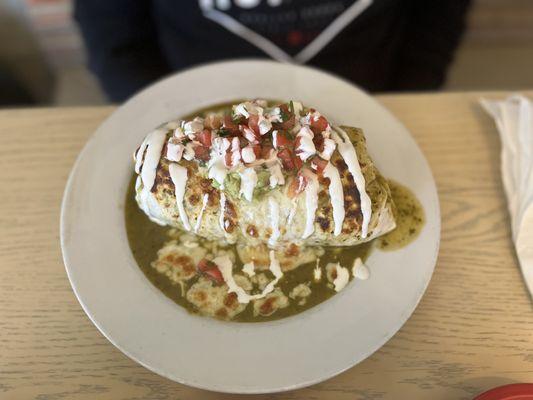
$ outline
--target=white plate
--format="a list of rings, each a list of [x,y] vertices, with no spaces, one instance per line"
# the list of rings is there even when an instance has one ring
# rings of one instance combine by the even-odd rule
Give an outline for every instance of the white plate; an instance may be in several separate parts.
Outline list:
[[[304,387],[334,376],[367,358],[397,332],[414,310],[429,282],[437,257],[440,233],[439,205],[435,184],[427,163],[408,131],[381,105],[362,91],[344,81],[313,69],[264,61],[235,61],[202,66],[170,77],[146,89],[118,109],[98,129],[80,154],[66,187],[61,216],[61,239],[64,261],[71,284],[85,312],[103,334],[126,355],[158,374],[190,386],[224,392],[243,393],[277,392]],[[410,186],[424,206],[427,222],[419,238],[406,248],[392,252],[373,252],[368,261],[372,277],[366,281],[355,281],[333,298],[306,312],[280,321],[254,324],[226,323],[190,315],[166,297],[146,279],[133,258],[127,242],[123,214],[126,188],[132,173],[132,153],[148,132],[161,123],[215,103],[255,97],[277,99],[297,99],[320,110],[332,121],[364,128],[368,142],[369,152],[384,175]]]

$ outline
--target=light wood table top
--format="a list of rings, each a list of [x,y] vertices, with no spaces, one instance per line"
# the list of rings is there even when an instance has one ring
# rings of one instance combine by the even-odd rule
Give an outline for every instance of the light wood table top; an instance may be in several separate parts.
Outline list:
[[[378,97],[410,130],[428,159],[437,182],[442,209],[442,241],[437,267],[428,289],[417,309],[401,330],[384,346],[368,359],[341,375],[309,388],[278,395],[258,396],[271,399],[467,399],[494,386],[516,382],[533,382],[533,307],[520,273],[510,238],[510,228],[499,172],[499,140],[492,122],[477,105],[478,93],[384,96]],[[218,394],[189,388],[160,377],[130,360],[107,341],[85,315],[71,290],[62,261],[59,242],[60,203],[68,174],[78,153],[92,132],[114,109],[100,108],[38,109],[0,112],[0,330],[0,399],[230,399],[247,397]]]

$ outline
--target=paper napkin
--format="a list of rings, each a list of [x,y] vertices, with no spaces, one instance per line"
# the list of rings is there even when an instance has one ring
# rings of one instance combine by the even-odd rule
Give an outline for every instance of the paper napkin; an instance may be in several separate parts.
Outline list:
[[[531,295],[533,296],[533,103],[525,97],[520,95],[514,95],[502,101],[481,99],[481,104],[494,119],[498,129],[502,145],[501,154],[501,174],[508,202],[508,206],[511,218],[513,239],[524,278]]]

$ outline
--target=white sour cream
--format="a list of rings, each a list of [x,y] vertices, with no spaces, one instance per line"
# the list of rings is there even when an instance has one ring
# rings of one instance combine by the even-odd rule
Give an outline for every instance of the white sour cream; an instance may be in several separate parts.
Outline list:
[[[251,163],[255,161],[256,160],[256,156],[253,148],[251,147],[253,146],[247,146],[242,149],[241,154],[243,162],[247,163]]]
[[[257,174],[254,168],[246,168],[244,171],[239,173],[241,180],[240,192],[249,203],[253,200],[253,193],[258,181]]]
[[[159,163],[166,138],[166,132],[161,130],[155,130],[146,137],[136,156],[136,172],[141,174],[137,177],[136,186],[136,191],[138,191],[137,199],[141,208],[149,217],[153,221],[162,226],[167,225],[165,221],[160,220],[154,216],[160,214],[156,211],[159,207],[155,198],[152,194],[151,190],[154,184],[157,171],[157,167]],[[139,190],[142,183],[142,190]],[[145,154],[143,160],[143,153]]]
[[[174,143],[169,141],[167,144],[167,149],[166,158],[170,161],[179,162],[181,159],[183,154],[184,148],[183,144],[178,143]]]
[[[203,197],[202,203],[202,207],[195,225],[194,230],[195,234],[200,229],[201,223],[206,206],[209,198],[209,194],[207,193],[205,193]]]
[[[344,198],[343,187],[338,169],[328,162],[323,172],[324,177],[330,178],[329,193],[333,210],[334,230],[334,235],[337,236],[341,233],[344,219],[345,217]]]
[[[269,171],[270,173],[269,184],[271,188],[275,188],[276,186],[281,185],[280,186],[285,184],[285,180],[280,166],[278,161],[276,161],[276,162],[268,166]]]
[[[303,172],[308,180],[307,187],[306,185],[305,192],[306,216],[306,223],[302,239],[305,239],[312,235],[314,231],[315,214],[318,207],[318,193],[319,185],[317,176],[309,170],[307,169],[303,171]]]
[[[334,140],[329,138],[325,138],[324,141],[324,147],[323,151],[319,154],[321,158],[322,158],[326,160],[330,160],[336,147],[336,144]]]
[[[145,151],[147,147],[148,141],[148,137],[145,137],[135,156],[135,171],[138,175],[140,172],[140,168],[143,163],[143,159]]]
[[[208,175],[209,178],[215,180],[219,185],[221,189],[224,189],[224,182],[228,172],[227,168],[224,164],[223,160],[219,159],[215,159],[213,163],[210,165]]]
[[[150,191],[154,184],[157,169],[166,137],[166,132],[161,130],[155,130],[148,135],[146,139],[146,152],[143,163],[141,162],[142,166],[141,177],[144,188],[142,190]],[[143,158],[139,156],[137,160],[141,159]]]
[[[279,223],[279,205],[277,201],[273,198],[269,196],[269,202],[270,220],[272,233],[268,241],[269,246],[274,246],[280,236]]]
[[[219,224],[223,232],[226,232],[224,217],[225,213],[226,197],[224,193],[224,192],[221,191],[220,194],[220,207]]]
[[[366,238],[368,233],[368,227],[371,216],[371,201],[366,191],[366,183],[359,164],[357,154],[355,149],[346,132],[338,127],[334,127],[334,131],[331,133],[333,138],[337,144],[337,147],[340,153],[347,165],[349,171],[353,178],[360,195],[361,210],[363,218],[361,238]]]
[[[177,205],[179,215],[181,220],[184,227],[187,231],[192,230],[186,213],[184,208],[183,201],[184,196],[188,177],[186,168],[180,165],[172,162],[169,166],[169,171],[171,179],[174,184],[175,188],[176,205]]]

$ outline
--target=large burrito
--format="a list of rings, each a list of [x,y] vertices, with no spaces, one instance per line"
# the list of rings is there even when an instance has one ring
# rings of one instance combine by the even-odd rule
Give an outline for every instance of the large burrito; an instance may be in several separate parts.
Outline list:
[[[134,154],[135,170],[138,175],[136,183],[136,199],[140,207],[154,222],[190,232],[210,240],[249,246],[269,247],[274,249],[287,248],[290,244],[318,246],[351,246],[371,240],[395,228],[390,189],[368,154],[363,133],[359,128],[332,125],[320,112],[294,101],[285,104],[270,106],[265,101],[255,100],[234,105],[228,113],[213,113],[185,121],[178,120],[169,122],[150,132]]]

